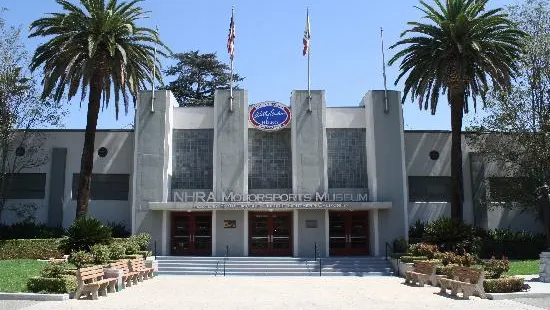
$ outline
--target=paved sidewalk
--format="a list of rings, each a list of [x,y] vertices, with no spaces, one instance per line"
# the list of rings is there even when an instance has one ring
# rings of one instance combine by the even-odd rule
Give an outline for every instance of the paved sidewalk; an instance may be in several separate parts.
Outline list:
[[[492,301],[472,297],[471,300],[458,300],[437,294],[439,288],[429,287],[412,287],[401,284],[404,279],[393,277],[228,277],[195,276],[161,276],[107,297],[100,297],[99,301],[85,300],[72,300],[61,302],[38,302],[23,309],[27,310],[64,309],[85,310],[90,309],[141,309],[145,310],[178,309],[255,309],[393,309],[443,309],[447,310],[458,309],[511,310],[537,310],[544,309],[533,305],[546,305],[543,301],[529,304],[519,301],[506,300]]]

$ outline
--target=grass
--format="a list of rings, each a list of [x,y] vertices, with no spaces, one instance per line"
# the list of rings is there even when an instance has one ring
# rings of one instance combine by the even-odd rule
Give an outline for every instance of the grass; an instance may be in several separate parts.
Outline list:
[[[536,259],[534,260],[528,260],[510,261],[510,270],[507,272],[503,274],[505,275],[526,275],[539,274],[539,268],[540,260]]]
[[[23,292],[27,290],[26,285],[28,277],[39,276],[40,270],[48,263],[42,261],[23,259],[17,259],[15,260],[0,260],[0,292]]]

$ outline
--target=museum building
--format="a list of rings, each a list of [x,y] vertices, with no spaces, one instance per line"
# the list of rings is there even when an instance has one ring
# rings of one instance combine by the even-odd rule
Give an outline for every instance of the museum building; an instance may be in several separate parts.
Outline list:
[[[249,104],[246,90],[237,89],[231,99],[230,90],[216,90],[214,107],[179,107],[173,95],[166,91],[142,92],[137,104],[134,130],[101,130],[97,132],[90,208],[89,213],[105,222],[122,222],[134,233],[151,232],[158,255],[180,255],[223,256],[228,248],[231,256],[314,256],[316,249],[321,256],[382,255],[388,242],[407,236],[409,225],[417,221],[428,221],[450,214],[450,131],[404,131],[400,93],[396,91],[369,91],[356,107],[326,107],[325,91],[293,91],[289,102],[284,104],[270,101]],[[37,203],[36,221],[67,227],[74,220],[80,158],[84,136],[82,130],[44,130],[47,138],[45,147],[52,150],[47,164],[20,175],[12,201]],[[486,228],[524,228],[524,224],[535,222],[529,216],[501,210],[481,211],[475,201],[481,192],[480,185],[487,176],[483,162],[465,145],[463,149],[464,185],[464,220]],[[540,228],[530,224],[535,231]]]

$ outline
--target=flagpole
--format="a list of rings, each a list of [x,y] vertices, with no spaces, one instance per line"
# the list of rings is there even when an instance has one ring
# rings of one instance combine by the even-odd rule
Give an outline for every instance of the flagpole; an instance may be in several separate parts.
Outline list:
[[[154,48],[153,68],[152,85],[152,90],[151,107],[151,111],[153,114],[154,110],[155,92],[155,88],[156,68],[156,61],[157,47],[155,43]],[[158,36],[158,27],[155,27],[156,31],[156,35]]]
[[[311,41],[309,38],[307,54],[308,52],[307,59],[307,72],[308,92],[308,111],[310,112],[312,111],[311,106],[311,99],[310,80],[310,47]],[[309,21],[309,8],[307,8],[306,11],[306,18],[307,22],[308,32],[310,31],[309,26],[310,28]]]
[[[230,108],[230,112],[233,112],[233,80],[234,60],[233,54],[231,54],[230,57]],[[232,6],[231,21],[234,28],[234,6]]]
[[[384,47],[383,34],[383,29],[382,27],[380,28],[381,42],[382,57],[383,67],[383,72],[384,92],[384,113],[389,113],[388,95],[387,90],[387,84],[386,71]]]

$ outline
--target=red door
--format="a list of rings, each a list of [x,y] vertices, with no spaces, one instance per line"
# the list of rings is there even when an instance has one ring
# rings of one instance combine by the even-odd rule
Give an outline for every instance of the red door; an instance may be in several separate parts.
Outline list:
[[[368,215],[368,211],[342,211],[338,212],[329,212],[329,251],[330,255],[339,256],[368,255],[369,253],[369,236]]]
[[[275,212],[263,213],[257,212],[249,212],[249,251],[250,255],[267,256],[292,256],[292,213],[286,212]]]
[[[172,213],[171,238],[171,255],[211,255],[212,251],[212,216],[211,212],[191,213]]]

